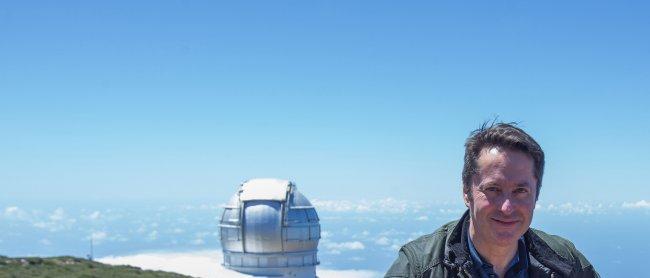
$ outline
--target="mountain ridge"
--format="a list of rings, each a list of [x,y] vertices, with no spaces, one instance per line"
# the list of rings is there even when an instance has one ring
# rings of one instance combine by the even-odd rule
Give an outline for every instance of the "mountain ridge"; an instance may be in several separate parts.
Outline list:
[[[86,259],[70,256],[40,257],[8,257],[0,255],[0,277],[75,277],[84,278],[97,277],[154,278],[189,278],[193,277],[171,272],[148,270],[144,270],[138,267],[126,265],[110,265]]]

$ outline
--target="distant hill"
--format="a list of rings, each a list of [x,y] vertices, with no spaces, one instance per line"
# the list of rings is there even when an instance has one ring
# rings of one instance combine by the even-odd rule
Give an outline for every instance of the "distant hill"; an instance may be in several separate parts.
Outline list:
[[[143,270],[137,267],[127,266],[114,266],[79,258],[67,256],[43,258],[37,257],[11,258],[0,255],[0,278],[11,277],[67,277],[80,277],[78,278],[105,277],[146,278],[153,277],[176,278],[186,278],[192,276],[187,276],[170,272]]]

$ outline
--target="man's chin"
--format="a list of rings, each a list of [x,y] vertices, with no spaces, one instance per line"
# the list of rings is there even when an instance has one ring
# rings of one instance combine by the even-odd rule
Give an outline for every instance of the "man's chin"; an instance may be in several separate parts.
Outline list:
[[[521,236],[517,232],[513,231],[504,231],[502,232],[496,232],[493,236],[495,241],[494,243],[499,246],[512,246],[512,245],[517,243],[517,242]]]

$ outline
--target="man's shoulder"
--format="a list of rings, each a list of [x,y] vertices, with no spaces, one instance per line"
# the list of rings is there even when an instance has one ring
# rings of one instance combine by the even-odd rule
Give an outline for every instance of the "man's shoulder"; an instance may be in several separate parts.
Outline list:
[[[457,224],[459,220],[457,220],[446,223],[433,232],[432,233],[421,236],[418,238],[409,242],[403,246],[403,248],[420,249],[427,250],[431,250],[431,247],[441,244],[444,246],[447,236],[454,228]]]
[[[567,239],[557,235],[550,234],[540,230],[536,229],[530,228],[530,231],[534,234],[540,239],[558,256],[571,263],[576,267],[581,269],[586,268],[591,266],[590,262],[586,258],[575,246],[571,241]]]
[[[422,265],[423,268],[440,262],[444,256],[444,251],[447,238],[450,232],[454,229],[458,222],[457,220],[446,223],[432,233],[424,235],[404,245],[401,250],[405,252],[410,261],[417,261],[417,263]]]
[[[447,236],[451,232],[458,222],[458,220],[447,223],[431,233],[420,237],[407,243],[400,248],[398,258],[393,264],[387,272],[385,277],[413,277],[417,276],[426,270],[432,268],[441,263],[444,257],[444,252]]]

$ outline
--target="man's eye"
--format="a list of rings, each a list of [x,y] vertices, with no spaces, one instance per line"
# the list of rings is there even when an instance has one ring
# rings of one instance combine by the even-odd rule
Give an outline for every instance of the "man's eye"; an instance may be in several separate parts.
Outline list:
[[[497,187],[489,187],[485,189],[485,191],[492,192],[498,192],[500,189]]]
[[[515,193],[527,193],[528,191],[528,189],[524,188],[517,188],[515,191]]]

